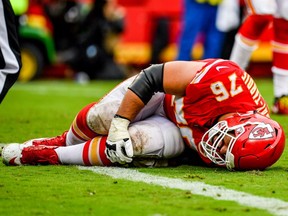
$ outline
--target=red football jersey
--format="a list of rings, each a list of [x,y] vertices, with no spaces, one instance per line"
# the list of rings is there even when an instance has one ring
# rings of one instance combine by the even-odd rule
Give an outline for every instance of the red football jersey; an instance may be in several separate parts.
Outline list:
[[[165,95],[164,109],[169,119],[171,120],[180,128],[182,136],[188,146],[199,152],[199,144],[204,133],[215,124],[220,116],[229,113],[243,113],[256,110],[263,115],[269,116],[269,110],[267,105],[260,93],[255,83],[251,77],[237,65],[229,60],[216,59],[202,60],[207,63],[201,70],[196,73],[195,77],[191,77],[191,81],[186,90],[186,96],[178,98],[173,95]],[[210,161],[204,155],[200,154],[203,160],[210,164]]]

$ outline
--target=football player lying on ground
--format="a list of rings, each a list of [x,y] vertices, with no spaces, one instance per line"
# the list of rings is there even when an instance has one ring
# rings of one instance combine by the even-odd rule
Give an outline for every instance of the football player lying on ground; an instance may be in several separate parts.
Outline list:
[[[135,77],[130,78],[123,82],[98,102],[90,104],[82,109],[77,115],[68,131],[57,137],[34,139],[22,144],[13,143],[5,146],[2,152],[3,162],[8,165],[64,164],[106,166],[117,166],[130,164],[136,166],[169,166],[169,160],[182,154],[186,145],[197,152],[200,158],[209,166],[214,165],[226,168],[230,170],[245,170],[258,169],[262,170],[274,164],[280,157],[284,149],[285,139],[282,127],[269,117],[269,109],[251,77],[237,65],[229,60],[215,59],[196,61],[177,61],[154,65],[143,70]]]

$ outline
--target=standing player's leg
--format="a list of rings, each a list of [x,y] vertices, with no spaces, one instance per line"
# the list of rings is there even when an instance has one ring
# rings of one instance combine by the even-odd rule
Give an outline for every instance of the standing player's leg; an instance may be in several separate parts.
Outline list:
[[[245,1],[248,11],[248,15],[243,22],[235,37],[235,41],[232,50],[231,55],[229,59],[235,62],[243,69],[247,69],[253,51],[258,47],[259,39],[262,34],[265,30],[272,22],[277,6],[275,0],[247,0]]]
[[[288,6],[288,1],[282,0],[278,0],[278,9],[273,21],[274,31],[274,38],[272,42],[273,56],[273,68],[272,66],[274,89],[274,94],[275,100],[272,109],[273,112],[279,114],[288,114],[288,60],[287,62],[288,56],[288,12],[287,14]]]
[[[272,21],[273,18],[272,15],[264,15],[250,14],[246,19],[241,26],[238,32],[235,37],[235,41],[232,50],[231,54],[230,59],[231,60],[235,62],[243,69],[247,69],[253,51],[258,47],[259,39],[262,34],[264,31]]]

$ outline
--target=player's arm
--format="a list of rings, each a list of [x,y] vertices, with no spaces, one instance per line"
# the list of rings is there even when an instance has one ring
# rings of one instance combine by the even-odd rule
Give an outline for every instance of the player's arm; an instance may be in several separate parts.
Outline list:
[[[106,156],[113,162],[125,163],[132,161],[133,151],[131,140],[128,131],[128,127],[131,120],[133,120],[140,111],[149,101],[155,92],[164,92],[170,94],[182,96],[185,94],[186,88],[194,77],[196,73],[203,65],[203,63],[185,62],[175,61],[162,64],[153,65],[141,71],[130,86],[122,101],[122,102],[115,116],[112,121],[107,140],[106,147]]]
[[[149,101],[155,92],[163,92],[174,95],[179,96],[185,95],[186,87],[191,81],[194,77],[197,71],[201,69],[205,63],[201,62],[194,62],[175,61],[162,64],[153,65],[141,71],[129,88],[126,94],[123,99],[117,114],[130,120],[133,120],[140,111]]]

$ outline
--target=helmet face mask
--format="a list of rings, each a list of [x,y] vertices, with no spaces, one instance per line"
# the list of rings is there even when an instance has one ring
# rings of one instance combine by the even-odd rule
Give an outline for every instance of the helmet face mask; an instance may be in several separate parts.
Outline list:
[[[227,166],[228,169],[233,169],[234,167],[234,156],[231,152],[236,141],[244,132],[245,131],[244,126],[245,125],[239,125],[235,127],[236,126],[229,128],[226,120],[219,122],[206,132],[202,138],[201,144],[207,157],[214,163],[221,166]],[[220,153],[220,148],[224,145],[224,141],[228,147],[227,151],[224,155]],[[228,144],[223,140],[229,140]],[[236,136],[236,131],[238,131],[238,132]]]
[[[230,170],[234,170],[264,169],[269,166],[270,166],[278,160],[284,150],[285,140],[283,130],[279,124],[271,119],[270,119],[259,114],[235,114],[219,122],[211,128],[204,134],[200,143],[204,153],[214,164],[221,166],[225,166]],[[227,150],[225,154],[219,152],[223,145],[227,145]]]

